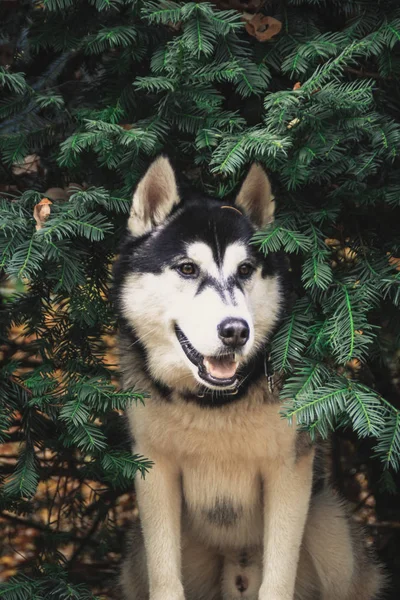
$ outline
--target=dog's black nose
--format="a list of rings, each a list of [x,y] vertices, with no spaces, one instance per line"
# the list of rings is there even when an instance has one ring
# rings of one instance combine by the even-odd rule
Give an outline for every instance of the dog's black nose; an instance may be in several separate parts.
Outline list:
[[[218,327],[218,334],[224,345],[233,348],[243,346],[249,338],[250,331],[248,325],[245,320],[238,318],[227,318],[220,323]]]

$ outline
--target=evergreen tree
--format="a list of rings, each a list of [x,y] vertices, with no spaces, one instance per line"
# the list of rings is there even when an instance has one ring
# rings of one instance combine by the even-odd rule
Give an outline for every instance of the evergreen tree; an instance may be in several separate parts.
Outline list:
[[[146,401],[141,390],[118,390],[116,367],[110,363],[108,341],[115,332],[115,317],[109,293],[111,265],[123,233],[134,187],[153,157],[163,151],[172,156],[178,172],[204,193],[220,197],[232,194],[251,161],[263,163],[274,181],[278,212],[275,223],[254,237],[262,252],[285,250],[290,258],[294,302],[271,343],[273,369],[284,372],[284,415],[323,437],[337,427],[350,426],[360,438],[371,437],[387,475],[400,465],[400,405],[396,406],[395,378],[398,372],[400,281],[400,13],[397,0],[295,0],[258,2],[258,22],[226,7],[227,3],[117,0],[22,0],[0,4],[0,261],[3,300],[0,321],[0,442],[19,441],[19,455],[15,467],[4,466],[0,500],[2,515],[29,523],[37,486],[50,479],[76,482],[74,498],[57,490],[64,513],[71,505],[75,524],[68,532],[60,532],[60,515],[43,527],[40,560],[28,577],[21,575],[0,586],[0,597],[8,600],[93,598],[81,584],[72,584],[59,565],[69,568],[92,541],[96,557],[112,548],[112,521],[100,528],[138,471],[143,474],[151,467],[145,457],[131,456],[120,414],[130,403]],[[88,508],[82,489],[88,483],[99,491]],[[75,548],[70,558],[65,549],[69,543]]]

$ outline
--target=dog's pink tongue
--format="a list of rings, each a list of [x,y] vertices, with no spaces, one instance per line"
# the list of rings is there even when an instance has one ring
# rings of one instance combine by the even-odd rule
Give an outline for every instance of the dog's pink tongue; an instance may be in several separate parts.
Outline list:
[[[220,359],[213,358],[209,357],[204,357],[204,365],[210,375],[215,378],[220,379],[227,379],[232,378],[235,374],[237,369],[238,363],[231,359],[226,358]]]

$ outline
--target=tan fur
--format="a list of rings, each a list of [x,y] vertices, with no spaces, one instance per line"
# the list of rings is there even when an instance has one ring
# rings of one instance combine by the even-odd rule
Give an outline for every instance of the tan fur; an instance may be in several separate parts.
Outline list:
[[[179,199],[177,187],[173,170],[169,162],[165,157],[161,156],[155,161],[151,165],[138,185],[134,194],[131,212],[128,222],[128,227],[133,236],[138,236],[143,235],[162,222],[172,209],[174,205],[179,203]]]
[[[275,202],[272,194],[270,181],[262,167],[254,163],[250,169],[248,174],[238,194],[235,204],[244,211],[257,227],[261,229],[274,220]]]
[[[144,480],[138,479],[137,490],[150,585],[144,572],[143,543],[136,534],[136,559],[128,558],[124,567],[123,586],[125,600],[238,600],[244,598],[255,600],[361,600],[373,600],[381,585],[381,572],[366,556],[361,543],[352,533],[341,502],[327,489],[309,503],[313,452],[305,452],[296,460],[297,431],[280,417],[276,395],[271,398],[265,381],[263,386],[256,385],[246,400],[214,410],[187,403],[176,397],[170,402],[159,399],[154,388],[146,404],[133,407],[129,414],[135,442],[134,451],[152,459],[156,464]],[[234,526],[215,524],[206,515],[214,508],[216,498],[224,498],[239,516]],[[247,575],[252,585],[242,595],[234,588],[237,575]],[[244,548],[253,556],[246,566],[241,566],[240,558]],[[368,568],[368,576],[356,565],[360,562]],[[144,375],[137,372],[133,378],[139,382]],[[125,382],[128,387],[132,382],[128,376]]]

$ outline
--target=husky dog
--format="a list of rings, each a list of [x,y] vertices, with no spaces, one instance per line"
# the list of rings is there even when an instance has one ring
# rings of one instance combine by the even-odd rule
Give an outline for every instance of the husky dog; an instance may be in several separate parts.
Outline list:
[[[124,385],[149,392],[145,404],[132,407],[129,412],[134,452],[153,460],[154,465],[144,479],[137,477],[136,488],[140,519],[133,527],[121,576],[122,595],[125,600],[366,600],[378,599],[383,579],[379,565],[368,557],[360,534],[348,519],[345,506],[326,485],[313,485],[314,448],[306,434],[280,417],[279,395],[265,376],[265,344],[280,317],[283,295],[278,257],[261,255],[250,241],[255,231],[273,221],[274,203],[269,180],[262,167],[253,164],[232,206],[216,199],[180,193],[168,159],[160,157],[152,164],[137,187],[128,224],[129,233],[114,272],[121,326],[120,357]]]

